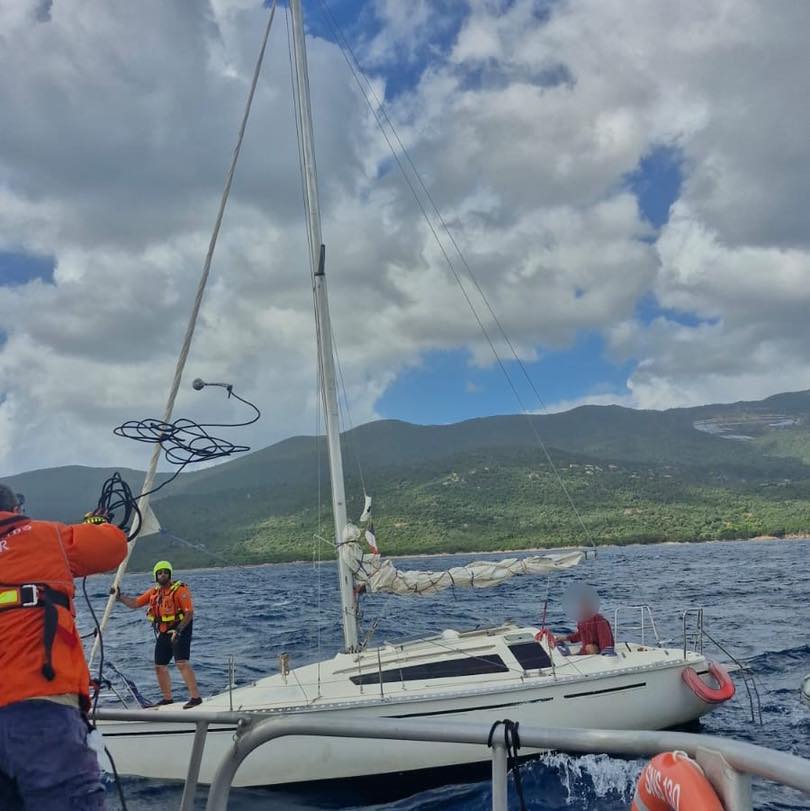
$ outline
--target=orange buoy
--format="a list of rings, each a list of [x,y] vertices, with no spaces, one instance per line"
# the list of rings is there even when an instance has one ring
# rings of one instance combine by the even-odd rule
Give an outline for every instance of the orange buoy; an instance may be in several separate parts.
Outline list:
[[[708,662],[708,672],[717,684],[717,688],[706,684],[692,667],[688,667],[683,670],[681,675],[683,680],[693,693],[706,703],[717,704],[722,703],[732,698],[735,694],[736,688],[727,670],[717,662]]]
[[[630,811],[680,811],[724,811],[722,803],[700,766],[685,753],[676,751],[659,754],[646,764],[640,776]]]

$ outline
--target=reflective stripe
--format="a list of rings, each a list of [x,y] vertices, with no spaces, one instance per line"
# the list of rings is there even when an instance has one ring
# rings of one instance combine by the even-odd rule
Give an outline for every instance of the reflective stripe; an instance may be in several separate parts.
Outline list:
[[[16,606],[21,604],[21,599],[20,592],[18,588],[7,590],[0,592],[0,606]]]
[[[164,596],[163,589],[160,585],[156,585],[147,610],[147,620],[155,624],[161,623],[165,624],[182,622],[186,614],[181,610],[177,610],[178,606],[175,600],[175,594],[177,590],[185,585],[182,581],[176,581],[171,584],[165,597],[170,597],[175,608],[175,613],[169,614],[163,614],[159,613]]]

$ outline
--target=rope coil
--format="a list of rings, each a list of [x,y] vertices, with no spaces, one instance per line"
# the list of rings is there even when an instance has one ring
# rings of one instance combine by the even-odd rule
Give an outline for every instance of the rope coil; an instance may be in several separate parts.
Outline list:
[[[501,721],[496,721],[492,726],[489,733],[487,744],[489,748],[493,747],[494,735],[499,727],[503,725],[504,733],[504,745],[507,755],[507,771],[512,773],[520,811],[527,811],[523,790],[522,778],[518,753],[521,745],[519,733],[519,722],[514,722],[508,719]]]
[[[136,441],[160,446],[166,461],[177,468],[168,478],[155,487],[135,497],[130,487],[117,471],[104,482],[95,512],[128,533],[129,541],[135,540],[141,529],[144,517],[138,503],[141,499],[154,494],[176,479],[189,464],[200,462],[208,462],[249,451],[251,446],[235,444],[229,440],[214,436],[208,432],[208,428],[236,428],[250,425],[260,420],[261,412],[256,405],[234,393],[232,386],[227,385],[228,398],[232,397],[250,407],[256,413],[249,420],[233,423],[198,423],[187,418],[180,418],[172,422],[151,418],[127,421],[113,430],[115,435]]]

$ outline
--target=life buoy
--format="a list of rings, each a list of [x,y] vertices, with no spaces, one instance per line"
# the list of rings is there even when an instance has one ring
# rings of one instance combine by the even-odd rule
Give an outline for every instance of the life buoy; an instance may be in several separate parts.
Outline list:
[[[719,704],[731,699],[735,694],[736,688],[727,670],[717,662],[708,662],[708,673],[717,684],[716,688],[705,683],[691,666],[683,670],[681,675],[683,680],[696,696],[706,703]]]
[[[722,803],[700,766],[685,753],[676,751],[659,754],[646,764],[639,778],[630,811],[677,811],[677,809],[689,809],[689,811],[724,811]]]

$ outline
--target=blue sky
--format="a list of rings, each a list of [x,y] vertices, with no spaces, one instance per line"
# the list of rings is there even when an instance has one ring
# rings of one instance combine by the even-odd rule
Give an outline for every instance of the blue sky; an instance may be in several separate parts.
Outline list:
[[[44,257],[30,254],[23,251],[0,251],[0,285],[10,287],[25,284],[36,279],[48,282],[53,282],[54,262],[53,257]]]
[[[402,373],[377,404],[380,416],[416,422],[445,423],[479,416],[517,412],[520,405],[497,364],[484,369],[473,366],[468,352],[458,350],[426,354],[421,366]],[[551,352],[537,346],[539,360],[524,365],[547,407],[609,393],[620,397],[628,394],[627,381],[635,365],[634,358],[619,362],[607,357],[604,339],[596,332],[578,335],[572,346]],[[661,147],[646,155],[635,171],[626,178],[627,186],[636,196],[643,217],[657,230],[667,223],[671,204],[678,198],[682,183],[682,162],[677,150]],[[650,291],[638,301],[635,316],[646,325],[661,316],[689,327],[701,322],[694,315],[662,308]],[[530,410],[543,410],[515,362],[504,361],[512,381],[518,386],[524,406]]]

